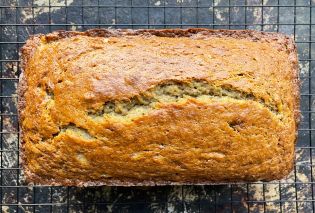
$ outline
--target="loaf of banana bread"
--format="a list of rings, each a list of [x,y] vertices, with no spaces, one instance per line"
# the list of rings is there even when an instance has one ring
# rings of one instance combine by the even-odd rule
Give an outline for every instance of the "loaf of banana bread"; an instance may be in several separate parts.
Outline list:
[[[22,70],[18,92],[21,141],[21,158],[27,181],[37,184],[64,185],[126,185],[204,184],[282,179],[292,170],[294,159],[294,150],[299,120],[299,84],[296,48],[292,39],[281,34],[250,31],[246,30],[238,31],[198,29],[140,30],[114,30],[97,29],[84,32],[59,31],[46,35],[35,35],[29,39],[21,50],[22,62]]]

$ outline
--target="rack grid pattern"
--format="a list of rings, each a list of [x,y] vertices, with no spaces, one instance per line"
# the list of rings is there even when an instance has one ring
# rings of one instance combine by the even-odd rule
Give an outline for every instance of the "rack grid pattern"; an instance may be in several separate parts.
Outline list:
[[[2,212],[105,212],[109,211],[120,212],[179,212],[183,211],[190,212],[315,212],[315,201],[314,197],[315,175],[313,170],[315,157],[315,72],[315,26],[315,1],[309,0],[0,0],[0,7],[0,191],[0,208]],[[31,34],[51,32],[57,30],[78,30],[82,31],[93,28],[189,28],[200,27],[216,29],[251,29],[265,31],[281,32],[293,36],[297,42],[301,74],[301,109],[302,115],[296,151],[296,158],[295,169],[287,178],[280,181],[208,186],[174,186],[152,187],[92,187],[88,188],[37,186],[28,186],[24,183],[23,172],[19,164],[19,147],[16,87],[18,83],[19,69],[19,49]]]

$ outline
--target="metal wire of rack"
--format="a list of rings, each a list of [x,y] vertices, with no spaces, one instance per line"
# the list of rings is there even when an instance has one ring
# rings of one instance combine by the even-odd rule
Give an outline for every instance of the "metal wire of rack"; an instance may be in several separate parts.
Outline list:
[[[314,186],[315,134],[315,81],[315,50],[315,29],[314,2],[310,0],[0,0],[0,145],[0,206],[1,212],[105,212],[109,211],[120,212],[145,212],[149,211],[160,212],[178,212],[182,211],[191,212],[315,212]],[[100,27],[105,28],[178,28],[201,27],[219,29],[250,29],[280,32],[294,36],[298,47],[299,59],[301,71],[301,107],[302,115],[296,152],[296,158],[295,169],[287,178],[280,181],[208,186],[174,186],[152,187],[94,187],[88,188],[37,186],[27,186],[23,181],[23,171],[19,166],[19,152],[18,123],[16,106],[17,102],[16,89],[18,83],[19,67],[19,50],[29,35],[37,33],[46,33],[56,30],[83,30]]]

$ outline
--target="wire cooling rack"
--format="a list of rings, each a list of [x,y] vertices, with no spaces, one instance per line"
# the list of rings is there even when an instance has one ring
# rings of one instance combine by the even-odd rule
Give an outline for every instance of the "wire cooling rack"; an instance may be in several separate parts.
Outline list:
[[[315,212],[314,199],[314,176],[313,167],[315,144],[315,127],[314,122],[315,104],[315,51],[311,50],[315,48],[315,1],[307,0],[209,0],[73,0],[0,0],[0,113],[1,117],[0,130],[0,164],[0,207],[2,212],[144,212],[152,211],[157,212],[309,212]],[[200,27],[222,29],[250,29],[280,32],[294,36],[298,47],[301,75],[301,104],[302,116],[296,152],[296,159],[295,168],[288,178],[280,181],[210,186],[174,186],[152,187],[101,187],[83,188],[69,187],[27,186],[23,181],[23,171],[19,166],[19,149],[16,88],[18,83],[19,67],[19,49],[31,34],[40,33],[46,33],[56,30],[84,30],[97,27],[110,28],[177,28]]]

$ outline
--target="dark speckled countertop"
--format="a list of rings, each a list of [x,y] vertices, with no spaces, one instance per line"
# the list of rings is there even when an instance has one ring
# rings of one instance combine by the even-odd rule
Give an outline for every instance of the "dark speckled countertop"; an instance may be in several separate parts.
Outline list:
[[[314,2],[310,0],[221,0],[83,0],[0,0],[0,108],[1,112],[0,129],[1,136],[0,159],[0,207],[2,212],[159,212],[315,212],[314,193],[312,163],[315,158],[314,117],[315,113],[315,51],[313,51],[315,34],[315,8],[309,6]],[[97,27],[112,28],[178,28],[199,27],[227,29],[251,29],[269,31],[277,31],[294,36],[298,46],[301,72],[301,104],[302,116],[296,152],[296,168],[286,179],[267,183],[259,182],[244,184],[201,186],[124,187],[95,187],[87,188],[36,186],[27,186],[23,181],[23,171],[19,169],[18,152],[19,147],[17,113],[16,106],[17,102],[16,89],[18,83],[19,67],[19,60],[18,51],[30,34],[47,32],[61,29],[72,30],[84,30]]]

